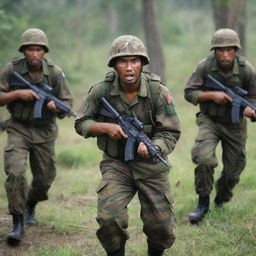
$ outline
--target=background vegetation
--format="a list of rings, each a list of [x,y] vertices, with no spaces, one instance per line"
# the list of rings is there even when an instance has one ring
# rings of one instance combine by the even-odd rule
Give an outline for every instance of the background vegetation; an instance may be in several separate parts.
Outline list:
[[[190,158],[190,150],[197,132],[195,117],[197,109],[183,100],[183,91],[186,81],[200,60],[209,54],[209,46],[214,27],[210,0],[157,0],[155,4],[165,58],[167,86],[172,90],[182,129],[182,136],[175,150],[170,156],[173,167],[170,174],[170,180],[172,184],[177,225],[176,230],[177,240],[173,247],[166,251],[166,255],[185,256],[256,256],[256,229],[255,186],[256,182],[255,169],[256,160],[255,123],[249,123],[248,162],[239,184],[235,189],[233,201],[218,210],[211,206],[211,211],[200,226],[190,226],[185,216],[196,206],[197,197],[194,191],[193,165]],[[106,64],[111,42],[117,36],[123,34],[135,34],[144,40],[141,2],[134,0],[57,0],[53,1],[21,0],[0,0],[0,61],[1,67],[12,58],[20,55],[17,51],[20,35],[27,28],[38,27],[44,30],[48,36],[50,47],[49,57],[63,69],[69,81],[75,100],[74,109],[77,111],[85,94],[92,83],[103,77],[107,70]],[[94,218],[96,214],[96,195],[95,191],[100,179],[98,166],[101,156],[94,139],[85,140],[76,134],[73,128],[73,118],[59,121],[59,135],[56,146],[58,175],[50,192],[50,200],[39,204],[37,214],[40,225],[34,228],[27,228],[24,240],[18,248],[10,248],[5,245],[5,236],[9,229],[11,221],[7,212],[7,202],[3,184],[5,179],[4,172],[0,177],[0,255],[48,256],[100,256],[105,254],[95,235],[97,224]],[[130,223],[129,230],[131,237],[127,244],[127,255],[137,256],[146,254],[146,242],[139,216],[140,207],[136,197],[129,206]],[[255,65],[255,48],[256,6],[254,0],[247,0],[247,57],[251,63]],[[6,133],[0,133],[0,147],[1,155],[6,141]],[[221,162],[216,171],[216,178],[221,170]],[[0,116],[8,116],[2,107]],[[221,161],[221,152],[218,148],[219,161]],[[3,171],[3,164],[1,160],[0,167]]]

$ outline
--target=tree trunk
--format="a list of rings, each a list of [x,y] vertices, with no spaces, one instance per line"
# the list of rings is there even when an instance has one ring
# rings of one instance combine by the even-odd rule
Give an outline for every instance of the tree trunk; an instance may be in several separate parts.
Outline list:
[[[143,13],[144,27],[147,47],[148,53],[150,58],[149,71],[154,73],[160,76],[163,83],[165,83],[166,79],[165,78],[165,65],[163,53],[163,50],[161,46],[159,31],[156,21],[154,7],[154,0],[142,0],[143,9]]]
[[[234,22],[234,27],[237,32],[238,32],[240,39],[242,48],[241,51],[242,54],[245,55],[246,47],[246,35],[245,37],[246,31],[246,0],[241,0],[237,1],[231,0],[233,1],[233,5],[235,9],[233,18]]]
[[[246,0],[212,0],[213,12],[214,19],[215,25],[216,30],[220,28],[229,28],[233,29],[238,33],[241,43],[242,48],[241,51],[241,55],[245,55],[246,44],[246,40],[245,36],[246,32]]]
[[[112,36],[110,37],[115,37],[113,36],[117,34],[118,25],[117,27],[118,21],[118,16],[115,8],[108,8],[108,15],[109,13],[108,18],[109,20],[107,22],[108,27],[110,35]]]

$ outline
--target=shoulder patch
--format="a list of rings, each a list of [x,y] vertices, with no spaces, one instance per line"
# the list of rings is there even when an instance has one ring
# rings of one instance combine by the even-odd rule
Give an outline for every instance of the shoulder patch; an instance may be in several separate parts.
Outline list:
[[[173,100],[170,94],[167,94],[163,97],[165,97],[167,104],[169,104],[173,102]]]

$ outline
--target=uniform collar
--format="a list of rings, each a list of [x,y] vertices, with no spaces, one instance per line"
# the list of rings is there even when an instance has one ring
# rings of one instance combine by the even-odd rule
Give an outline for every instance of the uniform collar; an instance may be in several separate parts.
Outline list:
[[[46,76],[49,76],[49,71],[47,61],[48,60],[44,59],[42,61],[42,74]],[[24,74],[28,74],[29,72],[25,58],[24,58],[21,64],[20,71],[22,75]]]
[[[235,56],[233,68],[232,71],[232,73],[236,75],[239,75],[239,64],[237,59]],[[215,72],[222,72],[217,63],[217,59],[215,57],[214,60],[212,68],[212,71]]]
[[[148,82],[144,74],[142,72],[141,74],[141,83],[139,88],[138,91],[137,95],[139,95],[141,97],[147,97],[148,93],[147,88],[147,84]],[[113,83],[113,85],[111,89],[110,94],[111,96],[120,95],[121,91],[122,92],[120,88],[121,85],[120,85],[118,76],[116,75],[115,79]]]

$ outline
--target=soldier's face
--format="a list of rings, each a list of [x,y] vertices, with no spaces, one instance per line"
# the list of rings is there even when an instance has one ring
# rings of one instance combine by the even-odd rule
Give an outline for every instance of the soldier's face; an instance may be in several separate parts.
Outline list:
[[[139,82],[140,80],[140,76],[142,68],[142,62],[140,57],[136,56],[132,56],[130,57],[121,57],[117,59],[115,63],[114,68],[118,74],[119,77],[122,84],[125,85],[129,85],[127,86],[133,85]]]
[[[234,59],[236,55],[236,49],[233,47],[224,47],[222,48],[216,48],[215,51],[215,55],[218,63],[221,68],[226,69],[230,69],[232,68]]]
[[[40,46],[35,46],[31,45],[26,47],[25,48],[23,52],[26,60],[29,66],[35,67],[39,66],[37,67],[41,66],[42,60],[43,59],[45,54],[45,50],[44,47]]]

